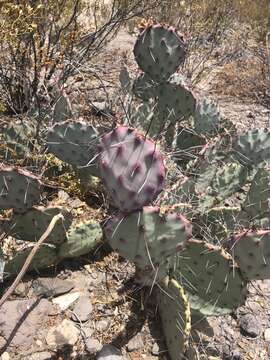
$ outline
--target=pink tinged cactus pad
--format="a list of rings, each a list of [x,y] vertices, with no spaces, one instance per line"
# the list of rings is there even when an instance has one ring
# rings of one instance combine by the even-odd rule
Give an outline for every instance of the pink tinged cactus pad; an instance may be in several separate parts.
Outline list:
[[[181,215],[176,213],[161,215],[159,207],[145,207],[140,211],[134,212],[130,214],[120,214],[111,219],[107,224],[105,228],[105,234],[108,241],[112,248],[120,253],[120,255],[135,263],[138,268],[147,270],[152,269],[156,269],[159,264],[164,264],[167,258],[183,248],[186,241],[192,236],[191,225],[189,221]]]
[[[244,277],[249,280],[260,279],[270,279],[270,230],[260,230],[254,231],[250,230],[242,233],[234,237],[233,241],[232,252],[236,262],[237,262]]]
[[[153,201],[162,190],[164,186],[165,176],[165,168],[162,156],[158,151],[154,142],[146,138],[133,129],[123,126],[119,126],[109,133],[103,136],[101,140],[100,171],[103,182],[109,194],[118,208],[124,212],[130,212],[139,209]]]

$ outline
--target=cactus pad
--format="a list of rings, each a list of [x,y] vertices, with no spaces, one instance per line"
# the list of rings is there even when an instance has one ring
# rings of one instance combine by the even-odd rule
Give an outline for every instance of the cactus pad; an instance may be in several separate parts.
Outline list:
[[[43,244],[37,252],[32,260],[30,265],[28,269],[29,271],[33,270],[42,269],[56,264],[57,260],[57,253],[55,247],[47,244]],[[19,273],[34,245],[31,245],[26,248],[20,251],[11,259],[6,262],[4,270],[7,276],[15,275]]]
[[[7,233],[18,239],[26,241],[37,241],[43,234],[46,230],[52,219],[56,214],[62,213],[65,219],[57,222],[53,230],[49,236],[46,241],[47,243],[58,244],[63,243],[66,239],[66,233],[71,224],[72,220],[71,214],[63,208],[59,207],[44,207],[40,206],[31,209],[23,214],[15,214],[8,223]]]
[[[243,206],[244,209],[249,215],[252,219],[260,217],[267,215],[269,216],[270,208],[270,172],[263,168],[258,170],[255,176],[252,181],[250,188]]]
[[[65,258],[72,258],[87,254],[95,248],[101,241],[103,236],[101,226],[97,223],[89,222],[84,223],[75,225],[77,226],[72,226],[68,232],[67,237],[67,241],[61,245],[58,254],[59,259]]]
[[[247,231],[238,235],[233,238],[234,243],[232,247],[232,252],[236,261],[240,267],[243,276],[249,280],[260,279],[270,279],[270,230],[260,230],[254,231],[250,230],[252,231]]]
[[[173,279],[165,283],[161,289],[159,289],[158,296],[159,311],[161,318],[163,331],[171,360],[180,360],[184,358],[184,354],[187,348],[191,329],[191,316],[189,302],[181,285]]]
[[[192,309],[200,311],[204,315],[215,316],[227,314],[232,312],[236,306],[244,303],[246,295],[246,283],[242,278],[239,270],[230,255],[221,248],[198,240],[189,240],[184,250],[178,254],[173,275],[184,288],[187,294]]]
[[[100,170],[103,182],[109,194],[117,206],[121,211],[128,212],[139,209],[153,201],[163,188],[165,177],[165,169],[162,157],[156,148],[155,143],[138,133],[133,129],[127,127],[119,126],[109,133],[103,136],[101,140]]]
[[[184,242],[191,237],[191,225],[187,219],[180,215],[175,213],[165,215],[161,216],[159,207],[145,207],[140,211],[134,212],[128,215],[120,214],[106,223],[105,234],[112,248],[120,253],[120,255],[135,263],[140,268],[144,268],[149,267],[155,269],[155,266],[163,263],[165,259],[183,247]]]
[[[133,87],[133,93],[139,98],[145,101],[147,101],[156,96],[156,90],[157,84],[146,74],[144,73],[134,80]]]
[[[184,61],[186,52],[186,45],[181,35],[177,34],[176,30],[172,28],[166,28],[163,26],[157,24],[147,28],[139,35],[134,48],[134,52],[135,58],[140,68],[151,77],[154,81],[159,82],[166,80],[176,71],[180,64]]]
[[[264,162],[270,162],[270,131],[266,128],[255,128],[243,133],[235,140],[233,148],[235,156],[239,162],[246,166],[256,166]]]
[[[15,212],[21,213],[26,211],[34,205],[40,202],[42,188],[42,184],[39,178],[35,175],[29,171],[13,167],[5,166],[0,164],[0,209],[8,209],[13,208]]]
[[[192,92],[187,88],[183,86],[167,82],[158,86],[157,91],[158,97],[159,99],[157,105],[158,112],[160,117],[166,120],[174,121],[186,119],[193,114],[196,106],[196,100]]]
[[[98,135],[96,131],[92,126],[85,122],[70,120],[60,123],[56,123],[53,127],[48,130],[47,139],[47,143],[48,151],[55,155],[61,160],[76,167],[85,166],[90,172],[93,168],[93,175],[96,175],[96,167],[95,158],[97,154],[97,137]]]
[[[202,134],[208,136],[210,136],[218,134],[219,129],[220,125],[220,115],[218,107],[214,102],[210,101],[207,99],[203,99],[203,100],[197,103],[196,109],[194,115],[194,129],[198,134]]]

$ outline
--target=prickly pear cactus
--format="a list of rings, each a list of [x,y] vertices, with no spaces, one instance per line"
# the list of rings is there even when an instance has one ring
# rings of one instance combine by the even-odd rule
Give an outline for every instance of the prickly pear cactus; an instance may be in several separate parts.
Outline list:
[[[251,186],[247,194],[246,199],[243,205],[243,209],[247,212],[249,216],[253,219],[264,218],[262,217],[270,216],[270,171],[263,168],[258,170],[255,176],[252,181]]]
[[[196,109],[194,113],[194,129],[198,134],[202,134],[208,136],[212,136],[218,134],[221,123],[220,114],[217,104],[210,100],[205,98],[197,103]]]
[[[177,33],[174,28],[167,28],[161,25],[154,25],[149,27],[148,27],[139,35],[134,48],[134,52],[135,58],[140,68],[151,77],[154,81],[159,82],[166,80],[176,71],[180,64],[184,61],[186,52],[186,46],[183,37]]]
[[[34,270],[45,268],[56,264],[58,260],[57,253],[55,246],[47,244],[43,244],[37,252],[32,260],[30,265],[28,269],[29,271]],[[4,269],[6,276],[12,276],[18,274],[24,264],[34,245],[32,244],[16,253],[12,259],[6,261],[5,267]]]
[[[158,86],[157,90],[158,98],[157,106],[159,117],[165,120],[169,120],[174,122],[178,120],[188,119],[187,118],[194,113],[196,105],[196,99],[192,91],[182,85],[167,82]]]
[[[61,94],[58,98],[54,106],[53,117],[54,123],[57,122],[62,122],[72,117],[72,113],[71,106],[70,102],[68,98],[65,94]]]
[[[175,263],[174,269],[172,275],[185,289],[191,308],[200,312],[206,316],[215,316],[224,315],[230,313],[238,306],[244,303],[246,296],[246,282],[242,277],[239,269],[233,259],[223,248],[206,243],[202,241],[192,239],[187,242],[185,249],[178,254]]]
[[[101,140],[100,151],[100,169],[103,182],[110,196],[113,200],[115,204],[121,211],[128,212],[139,209],[148,204],[156,198],[163,188],[165,179],[165,169],[162,156],[158,151],[155,143],[131,128],[120,126],[109,133],[103,136]]]
[[[56,123],[53,127],[48,130],[47,137],[47,145],[48,151],[67,163],[77,167],[83,167],[95,176],[97,175],[96,156],[97,158],[97,145],[98,135],[96,131],[92,126],[85,122],[81,121],[68,120],[61,123]]]
[[[159,207],[145,207],[141,210],[128,215],[120,214],[107,222],[105,229],[105,234],[108,241],[112,248],[120,253],[120,255],[134,262],[137,267],[141,269],[152,270],[159,272],[159,266],[165,262],[166,258],[174,254],[182,248],[187,239],[192,236],[191,229],[191,225],[188,220],[179,214],[173,213],[161,216]],[[161,267],[160,275],[165,272]]]
[[[30,241],[34,242],[38,240],[43,234],[46,230],[49,224],[54,216],[60,213],[64,216],[64,220],[57,222],[53,230],[45,242],[53,244],[58,245],[66,241],[66,234],[72,222],[72,217],[70,213],[63,208],[59,207],[46,207],[40,206],[38,207],[34,207],[23,214],[17,214],[13,215],[11,219],[5,227],[8,234],[18,239],[26,241]]]
[[[72,258],[81,256],[86,254],[93,250],[101,241],[103,236],[102,231],[100,224],[92,222],[85,222],[87,223],[82,223],[71,227],[68,232],[67,237],[67,241],[60,246],[58,253],[58,258],[62,259],[65,258]]]
[[[270,131],[266,128],[255,128],[241,134],[235,139],[233,147],[233,151],[236,158],[239,162],[245,166],[250,166],[248,167],[256,166],[262,163],[270,161]]]
[[[173,279],[169,280],[167,279],[163,281],[162,286],[158,291],[158,307],[161,318],[163,331],[171,360],[179,360],[184,359],[184,355],[188,345],[191,328],[191,316],[189,303],[183,288],[176,280]]]
[[[19,168],[0,165],[0,209],[14,209],[15,212],[22,213],[28,210],[35,204],[39,203],[41,198],[42,187],[42,183],[39,177],[28,171]]]
[[[133,87],[133,94],[144,101],[147,101],[156,96],[156,93],[157,85],[150,77],[150,76],[145,73],[144,73],[134,80]]]
[[[235,259],[238,264],[243,275],[247,280],[262,279],[270,279],[270,230],[250,230],[239,234],[233,237],[232,253]]]

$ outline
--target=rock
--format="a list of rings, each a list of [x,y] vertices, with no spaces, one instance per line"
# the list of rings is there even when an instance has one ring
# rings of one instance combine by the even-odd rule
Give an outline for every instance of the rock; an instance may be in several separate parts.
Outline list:
[[[130,352],[140,349],[144,347],[144,343],[141,335],[138,335],[136,336],[129,341],[127,345],[127,350]]]
[[[76,303],[73,310],[74,313],[71,317],[73,321],[79,321],[83,322],[88,321],[93,310],[93,308],[92,304],[90,300],[87,296],[81,296]]]
[[[64,311],[70,307],[81,295],[81,293],[79,292],[74,292],[67,294],[57,297],[52,300],[53,304],[54,304],[58,305],[62,312],[63,311]]]
[[[101,332],[104,331],[106,331],[109,327],[110,323],[109,320],[105,319],[103,320],[99,320],[101,321],[96,322],[96,329]]]
[[[87,338],[85,341],[85,346],[86,350],[89,354],[93,355],[100,351],[102,349],[102,345],[98,340],[91,338]]]
[[[115,347],[111,345],[104,345],[100,352],[97,355],[97,360],[125,360],[125,359],[122,355],[121,351]]]
[[[41,351],[43,352],[37,352],[30,355],[28,355],[25,357],[21,358],[21,360],[48,360],[52,359],[52,354],[50,352],[46,351]]]
[[[77,341],[80,333],[78,329],[74,324],[73,322],[67,319],[64,319],[60,325],[50,328],[49,330],[46,337],[46,341],[49,346],[54,349],[58,349],[63,347],[67,345],[74,346]]]
[[[6,341],[10,340],[9,347],[15,346],[17,347],[22,346],[25,351],[33,344],[33,338],[42,338],[45,334],[45,329],[43,325],[49,318],[49,316],[53,309],[52,304],[46,299],[42,299],[38,300],[34,299],[22,300],[6,301],[0,309],[1,335]]]
[[[157,356],[159,355],[159,351],[160,351],[158,343],[155,342],[153,346],[151,351],[152,355]]]
[[[255,316],[251,314],[246,314],[242,316],[241,315],[239,323],[241,331],[242,331],[243,335],[249,336],[254,338],[260,335],[262,331],[262,324],[260,318]]]
[[[264,333],[264,337],[265,341],[270,342],[270,328],[266,328],[268,329],[265,329]]]
[[[18,296],[22,297],[26,295],[27,289],[26,285],[22,282],[19,284],[17,284],[19,285],[15,288],[14,293],[15,294]]]
[[[1,357],[1,360],[10,360],[10,356],[8,352],[4,352]]]
[[[59,278],[37,278],[33,283],[32,288],[33,286],[33,291],[36,296],[50,297],[52,296],[53,297],[65,294],[72,290],[74,288],[74,284],[71,281],[63,280]]]

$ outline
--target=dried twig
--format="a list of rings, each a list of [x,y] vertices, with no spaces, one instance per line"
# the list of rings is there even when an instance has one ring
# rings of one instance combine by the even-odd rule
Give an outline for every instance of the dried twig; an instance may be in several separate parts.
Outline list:
[[[0,301],[0,308],[5,302],[8,298],[13,292],[18,285],[21,280],[29,267],[33,258],[41,246],[51,233],[53,230],[56,224],[59,220],[64,218],[62,214],[58,214],[53,217],[47,229],[38,241],[31,251],[26,260],[22,268],[16,278],[12,284],[2,297]]]

